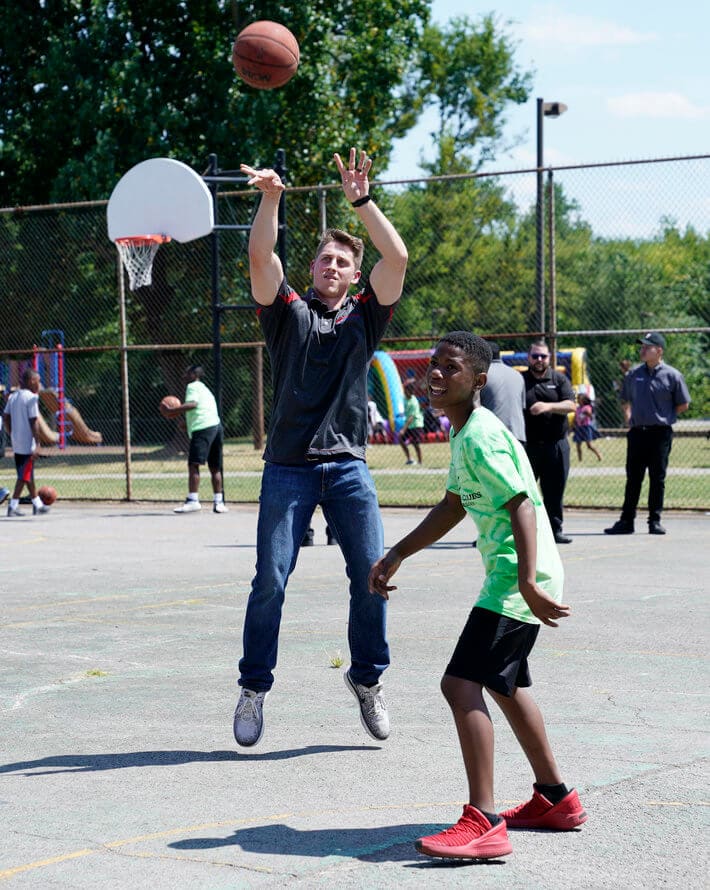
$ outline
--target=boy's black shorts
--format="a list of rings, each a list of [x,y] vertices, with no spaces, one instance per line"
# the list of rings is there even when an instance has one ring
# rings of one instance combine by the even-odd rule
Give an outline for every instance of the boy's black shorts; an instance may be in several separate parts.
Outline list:
[[[23,482],[28,483],[32,481],[34,477],[34,454],[15,454],[14,457],[15,462],[17,479]]]
[[[195,431],[191,434],[188,458],[188,463],[203,465],[207,463],[211,470],[217,470],[221,468],[222,460],[222,446],[223,436],[221,424]]]
[[[424,436],[424,427],[410,427],[412,428],[407,428],[401,436],[401,441],[404,443],[422,443]]]
[[[452,676],[478,683],[508,697],[512,695],[515,687],[528,687],[532,685],[527,659],[533,647],[539,632],[539,624],[530,624],[500,615],[484,608],[474,607],[461,634],[445,673]]]

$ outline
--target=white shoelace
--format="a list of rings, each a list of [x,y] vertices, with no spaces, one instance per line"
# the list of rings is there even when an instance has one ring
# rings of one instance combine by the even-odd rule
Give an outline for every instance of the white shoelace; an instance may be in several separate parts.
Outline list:
[[[242,702],[241,706],[238,710],[238,715],[239,719],[248,721],[252,720],[256,721],[258,719],[259,703],[258,696],[254,697],[249,697],[245,696]]]

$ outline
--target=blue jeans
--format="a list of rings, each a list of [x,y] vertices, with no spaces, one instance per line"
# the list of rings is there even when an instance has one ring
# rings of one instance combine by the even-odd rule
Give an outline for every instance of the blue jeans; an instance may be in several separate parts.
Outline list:
[[[364,461],[348,458],[302,466],[287,466],[267,462],[263,472],[257,533],[257,564],[245,615],[243,634],[243,656],[239,663],[240,685],[258,692],[270,690],[274,680],[272,672],[277,662],[278,638],[287,581],[295,566],[300,546],[316,506],[321,505],[328,526],[338,542],[344,555],[350,586],[348,637],[351,659],[351,675],[356,684],[374,685],[389,664],[389,649],[386,638],[386,600],[369,592],[367,581],[371,565],[384,554],[384,536],[375,487]]]

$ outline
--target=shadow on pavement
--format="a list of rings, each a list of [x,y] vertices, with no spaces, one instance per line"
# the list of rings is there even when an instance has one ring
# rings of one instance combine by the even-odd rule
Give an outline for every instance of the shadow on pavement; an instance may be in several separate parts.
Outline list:
[[[233,761],[237,762],[258,761],[279,761],[309,755],[350,751],[365,751],[380,750],[377,746],[354,745],[350,746],[337,746],[322,745],[245,755],[235,750],[228,750],[207,752],[197,751],[173,750],[98,754],[58,755],[38,759],[5,764],[0,764],[0,773],[5,773],[40,770],[37,772],[27,772],[28,777],[67,772],[87,772],[151,766],[176,766],[200,762]]]

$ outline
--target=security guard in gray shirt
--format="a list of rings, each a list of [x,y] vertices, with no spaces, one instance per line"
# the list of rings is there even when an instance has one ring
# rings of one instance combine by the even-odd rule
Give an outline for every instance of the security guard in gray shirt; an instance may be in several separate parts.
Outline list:
[[[649,473],[648,526],[650,534],[664,535],[666,531],[659,521],[663,507],[666,472],[673,439],[672,423],[689,408],[690,396],[683,376],[678,370],[663,362],[665,339],[659,332],[649,332],[639,340],[641,363],[625,376],[621,394],[626,422],[630,428],[627,437],[626,480],[625,495],[620,519],[604,533],[613,535],[633,533],[635,516],[645,472]]]

